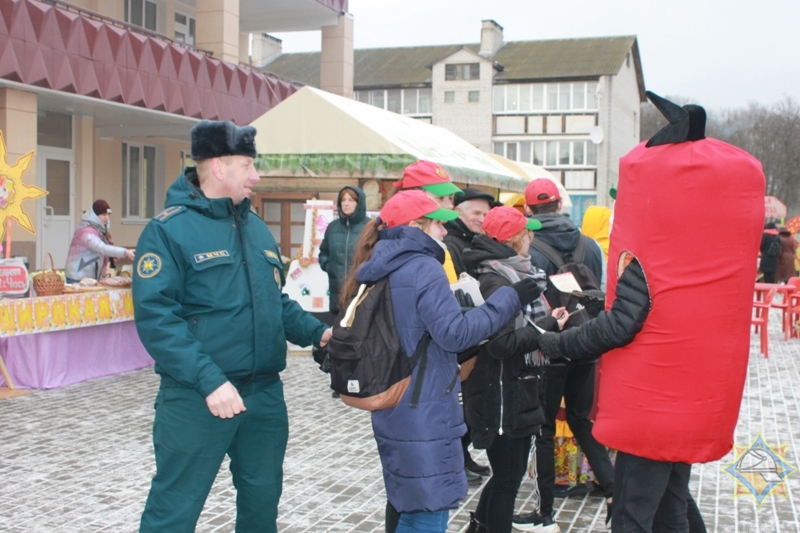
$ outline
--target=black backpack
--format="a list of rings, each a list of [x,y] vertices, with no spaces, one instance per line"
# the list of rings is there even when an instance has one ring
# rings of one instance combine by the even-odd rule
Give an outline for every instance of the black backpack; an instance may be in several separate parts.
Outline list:
[[[420,365],[411,400],[411,406],[415,407],[418,403],[427,363],[427,348],[431,338],[427,332],[423,335],[412,357],[408,357],[401,344],[395,328],[389,279],[387,276],[370,286],[362,285],[358,293],[348,306],[340,310],[333,328],[333,334],[326,347],[330,362],[331,388],[338,393],[345,404],[369,411],[391,408],[399,404],[411,381],[412,370],[416,365]]]
[[[580,235],[579,241],[575,249],[562,255],[559,251],[539,239],[534,239],[530,244],[548,258],[557,268],[557,273],[560,274],[569,272],[573,275],[583,291],[592,290],[600,290],[600,284],[592,271],[583,263],[588,240],[586,236]],[[553,308],[564,307],[571,313],[577,309],[580,299],[569,293],[560,292],[548,279],[548,302]],[[590,319],[584,311],[571,317],[565,325],[565,329],[579,326]]]

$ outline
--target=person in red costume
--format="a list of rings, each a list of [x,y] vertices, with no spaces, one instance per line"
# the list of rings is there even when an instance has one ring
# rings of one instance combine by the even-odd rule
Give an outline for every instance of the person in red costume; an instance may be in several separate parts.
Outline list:
[[[705,110],[695,104],[680,107],[648,91],[647,96],[671,122],[648,141],[640,144],[620,160],[620,177],[609,249],[608,310],[581,327],[560,333],[544,333],[538,342],[546,357],[589,358],[605,354],[600,373],[597,418],[592,432],[599,442],[617,450],[612,515],[612,533],[667,531],[679,533],[691,531],[686,507],[691,504],[688,485],[692,463],[718,460],[731,451],[747,370],[751,305],[764,213],[765,178],[759,162],[741,149],[705,136]],[[704,213],[703,232],[696,232],[698,211]],[[706,236],[723,233],[737,236],[733,239],[710,239]]]

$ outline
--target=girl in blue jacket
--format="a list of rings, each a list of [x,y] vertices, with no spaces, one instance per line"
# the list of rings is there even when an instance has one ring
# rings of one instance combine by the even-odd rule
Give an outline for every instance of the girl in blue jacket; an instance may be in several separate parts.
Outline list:
[[[421,191],[401,191],[386,202],[378,219],[368,223],[360,237],[354,264],[354,273],[349,277],[342,294],[343,304],[355,295],[361,283],[371,284],[389,276],[395,325],[399,339],[406,353],[411,355],[425,332],[431,335],[424,381],[418,405],[412,408],[409,404],[419,367],[414,368],[412,381],[402,401],[395,408],[372,412],[373,429],[382,465],[387,496],[392,506],[402,515],[396,533],[426,532],[442,533],[446,530],[449,513],[467,493],[467,484],[460,438],[466,430],[459,398],[458,367],[455,352],[466,350],[497,332],[528,303],[540,295],[541,290],[534,280],[526,279],[512,286],[499,289],[481,306],[464,314],[452,293],[442,266],[445,251],[442,239],[447,233],[441,222],[458,218],[458,212],[441,208]]]

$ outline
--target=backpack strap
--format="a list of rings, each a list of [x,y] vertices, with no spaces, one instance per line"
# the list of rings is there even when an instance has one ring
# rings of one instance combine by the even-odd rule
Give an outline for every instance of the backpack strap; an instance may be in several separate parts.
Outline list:
[[[579,241],[575,249],[571,252],[572,256],[572,261],[576,263],[583,263],[585,255],[587,238],[583,234],[579,234]]]
[[[560,253],[553,247],[539,239],[533,238],[535,239],[531,242],[531,246],[535,248],[551,261],[555,265],[558,270],[565,262]]]
[[[557,249],[538,239],[534,239],[531,243],[531,246],[535,248],[548,258],[556,267],[558,270],[566,261]],[[582,234],[580,234],[578,243],[575,248],[567,255],[571,255],[571,261],[577,263],[582,263],[585,256],[586,244],[586,237]]]
[[[414,353],[411,358],[410,364],[412,369],[419,363],[419,368],[410,403],[410,407],[417,407],[418,405],[427,365],[427,349],[431,340],[431,335],[426,331],[420,340]]]

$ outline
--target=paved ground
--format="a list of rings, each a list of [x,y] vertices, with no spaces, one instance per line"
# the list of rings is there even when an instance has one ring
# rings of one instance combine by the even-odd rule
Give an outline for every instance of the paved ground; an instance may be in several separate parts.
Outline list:
[[[151,370],[143,370],[0,402],[0,533],[44,533],[135,532],[154,468],[150,435],[153,402],[158,382]],[[348,408],[330,397],[325,379],[308,356],[292,356],[283,376],[290,415],[291,436],[285,466],[284,492],[279,511],[279,530],[286,533],[351,532],[382,532],[385,499],[377,454],[367,414]],[[750,444],[760,431],[770,445],[788,443],[787,462],[800,465],[800,343],[796,338],[784,343],[773,315],[769,360],[758,354],[757,337],[752,337],[749,373],[736,438],[738,444]],[[721,461],[694,467],[691,487],[711,532],[799,532],[800,473],[790,477],[788,498],[769,497],[760,508],[748,497],[733,499],[734,481],[721,469],[734,458],[732,454]],[[604,531],[605,508],[599,494],[558,500],[557,520],[564,532]],[[197,528],[197,532],[234,532],[234,491],[224,464]],[[451,513],[450,532],[464,531],[468,513],[476,506],[478,490],[472,489],[457,513]],[[531,481],[526,479],[519,494],[518,508],[530,509]]]

